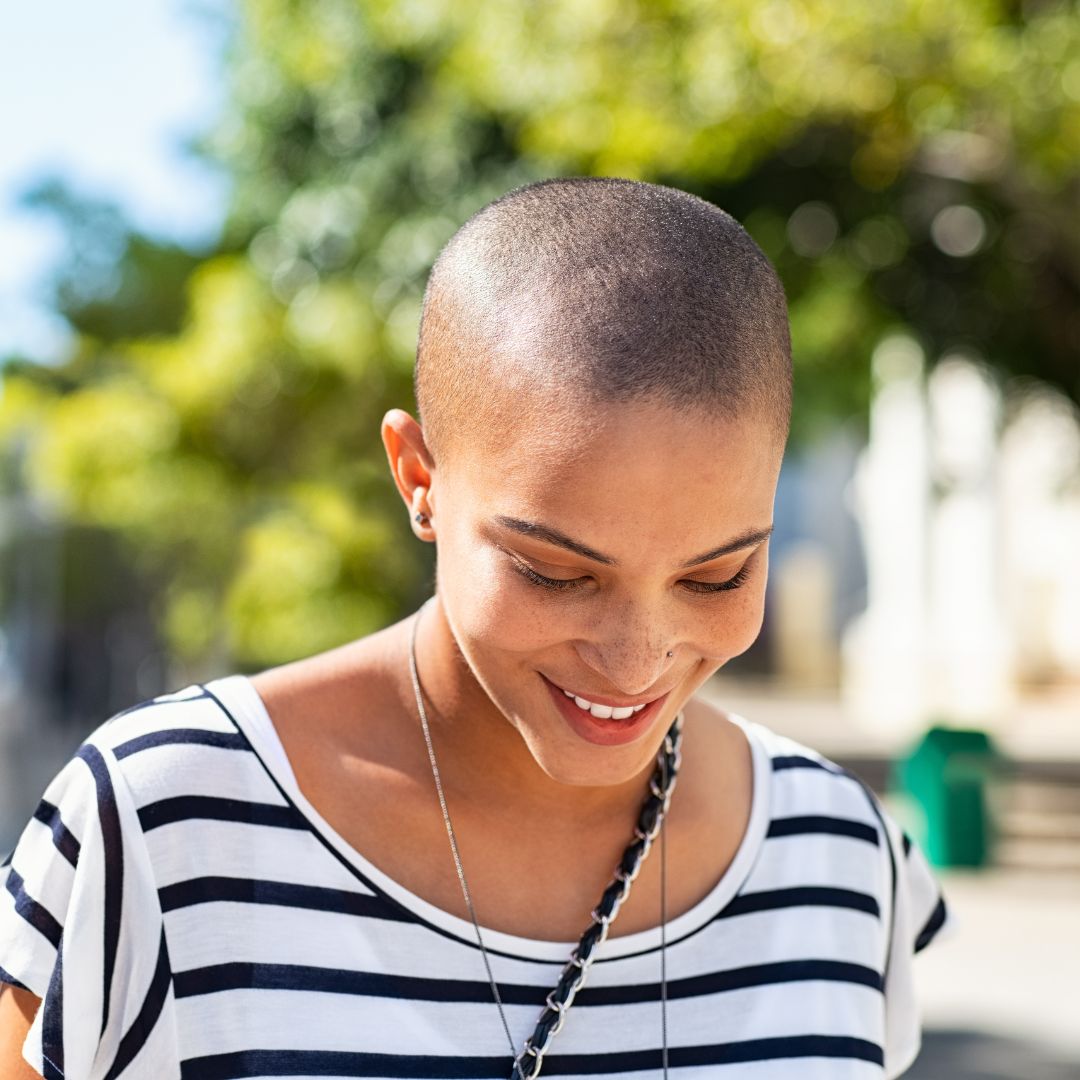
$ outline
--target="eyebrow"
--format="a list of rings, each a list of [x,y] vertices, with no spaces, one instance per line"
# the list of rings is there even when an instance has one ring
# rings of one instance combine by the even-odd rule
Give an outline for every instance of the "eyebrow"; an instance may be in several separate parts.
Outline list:
[[[594,561],[607,565],[615,566],[619,565],[617,560],[601,553],[549,526],[504,515],[496,515],[493,520],[499,525],[525,536],[558,546]],[[679,568],[689,568],[761,542],[768,538],[775,527],[771,525],[766,528],[749,530],[714,548],[681,564]]]

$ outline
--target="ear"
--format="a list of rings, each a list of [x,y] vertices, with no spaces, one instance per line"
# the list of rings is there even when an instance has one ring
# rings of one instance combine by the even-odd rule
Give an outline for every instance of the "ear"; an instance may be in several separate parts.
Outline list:
[[[410,513],[413,531],[423,540],[434,541],[434,507],[430,494],[434,464],[426,444],[421,426],[410,414],[400,409],[392,409],[385,414],[381,427],[381,433],[394,481]],[[427,520],[422,523],[416,520],[417,513],[425,515]]]

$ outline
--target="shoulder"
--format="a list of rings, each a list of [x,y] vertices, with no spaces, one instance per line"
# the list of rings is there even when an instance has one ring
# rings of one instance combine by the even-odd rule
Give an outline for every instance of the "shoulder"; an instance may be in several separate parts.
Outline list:
[[[875,915],[886,933],[891,935],[894,910],[908,905],[916,910],[911,919],[930,934],[940,891],[919,850],[891,812],[886,794],[874,790],[862,777],[811,746],[736,713],[713,710],[714,719],[718,714],[743,731],[754,752],[754,780],[762,786],[761,799],[755,799],[762,843],[747,890],[788,890],[802,897],[812,896]]]
[[[874,825],[879,823],[879,814],[885,809],[867,783],[859,776],[814,748],[734,711],[726,710],[714,703],[695,697],[686,706],[687,721],[726,731],[729,738],[747,743],[753,754],[756,771],[761,771],[768,790],[771,816],[775,819],[798,815],[816,815],[833,814]]]
[[[769,837],[826,837],[864,842],[856,846],[817,845],[813,859],[824,861],[827,851],[836,851],[838,865],[855,866],[849,855],[854,850],[877,849],[878,883],[887,906],[894,909],[902,927],[900,947],[910,952],[921,951],[943,929],[954,930],[955,922],[936,872],[918,842],[914,840],[894,813],[887,794],[878,792],[856,773],[808,745],[735,713],[726,713],[711,705],[712,711],[741,726],[751,741],[760,747],[767,767],[769,791]]]
[[[215,742],[215,735],[238,734],[237,725],[213,688],[216,683],[232,681],[230,677],[204,685],[196,683],[137,702],[109,716],[86,736],[83,745],[89,745],[119,761],[149,746],[190,742]]]
[[[139,847],[150,860],[155,878],[169,878],[168,866],[181,856],[195,858],[195,847],[218,840],[228,823],[261,822],[297,830],[301,825],[282,787],[250,738],[253,691],[245,685],[246,676],[229,676],[193,685],[133,704],[109,717],[89,733],[50,782],[29,826],[53,832],[74,852],[87,834],[114,848]]]
[[[186,776],[202,769],[203,775],[216,772],[209,758],[194,759],[200,748],[220,747],[235,751],[250,750],[250,745],[234,721],[205,687],[196,684],[138,702],[106,718],[82,740],[50,780],[23,833],[23,841],[40,833],[52,839],[41,852],[43,858],[50,847],[75,866],[84,833],[93,832],[106,842],[118,835],[119,822],[127,809],[136,810],[156,800],[176,793],[184,786]]]
[[[86,737],[75,755],[125,783],[137,805],[172,793],[197,773],[219,775],[251,755],[252,747],[237,722],[228,701],[236,693],[231,677],[206,684],[195,684],[136,703],[110,716]]]

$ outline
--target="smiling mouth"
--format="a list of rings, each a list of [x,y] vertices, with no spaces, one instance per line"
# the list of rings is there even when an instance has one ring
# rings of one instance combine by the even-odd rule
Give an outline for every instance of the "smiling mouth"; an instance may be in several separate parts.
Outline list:
[[[625,719],[645,708],[645,703],[630,707],[614,707],[593,703],[584,698],[573,694],[568,690],[561,691],[573,701],[577,707],[597,718]]]
[[[618,720],[627,719],[645,708],[653,699],[629,706],[615,706],[591,701],[564,688],[552,683],[554,687],[575,703],[578,708],[598,719],[614,719]]]

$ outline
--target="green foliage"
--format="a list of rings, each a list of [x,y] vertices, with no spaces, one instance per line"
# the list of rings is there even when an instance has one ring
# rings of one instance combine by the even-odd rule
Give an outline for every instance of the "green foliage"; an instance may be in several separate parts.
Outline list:
[[[185,308],[184,288],[189,276],[208,252],[194,251],[143,235],[128,224],[119,208],[100,199],[82,197],[57,178],[41,182],[24,194],[21,203],[28,209],[50,215],[62,229],[68,249],[53,286],[53,301],[56,308],[78,334],[99,340],[177,333],[183,321]]]
[[[432,550],[416,543],[386,469],[377,425],[387,407],[411,405],[411,372],[423,280],[439,247],[472,211],[514,185],[555,174],[608,174],[650,179],[700,193],[741,219],[779,268],[789,294],[797,377],[794,440],[806,439],[837,418],[863,417],[870,392],[869,355],[882,336],[901,328],[919,338],[932,358],[957,347],[979,353],[1003,373],[1045,378],[1080,400],[1080,184],[1080,21],[1073,3],[895,0],[859,5],[800,0],[562,0],[539,6],[496,0],[476,7],[443,0],[241,0],[228,65],[230,108],[204,147],[233,177],[234,195],[220,251],[186,256],[129,233],[112,248],[111,289],[79,293],[79,256],[61,278],[60,306],[83,335],[78,353],[60,371],[9,370],[0,404],[0,437],[25,447],[27,480],[73,516],[121,535],[149,570],[168,580],[160,621],[174,649],[195,659],[224,643],[234,664],[254,666],[288,659],[364,634],[406,610],[426,589]]]

